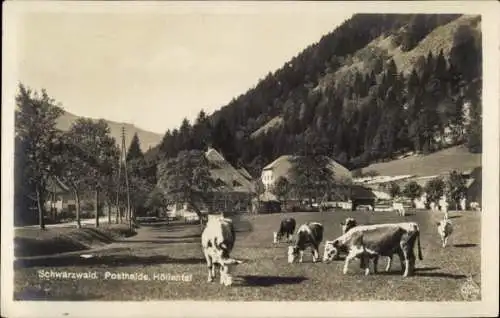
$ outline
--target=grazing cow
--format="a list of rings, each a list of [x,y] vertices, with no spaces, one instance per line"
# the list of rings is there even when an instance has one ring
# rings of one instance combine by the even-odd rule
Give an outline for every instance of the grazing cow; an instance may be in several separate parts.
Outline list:
[[[481,205],[477,202],[471,202],[470,205],[471,209],[475,210],[476,211],[481,211],[480,206]]]
[[[337,252],[336,254],[335,251],[329,243],[331,241],[327,241],[325,245],[324,257],[323,261],[326,262],[333,260],[333,258],[340,256]],[[342,227],[342,234],[346,233],[351,229],[357,226],[358,226],[357,221],[353,218],[347,218],[346,220],[341,223]],[[386,271],[389,271],[392,264],[391,265],[392,259],[392,255],[388,257],[388,262],[386,266]],[[361,259],[360,267],[364,269],[364,261],[365,260]],[[378,260],[373,262],[378,263]]]
[[[398,203],[394,202],[392,207],[394,211],[396,211],[399,216],[405,216],[405,212],[406,212],[404,207],[402,203]]]
[[[352,228],[357,226],[358,225],[355,219],[353,218],[346,218],[346,220],[340,223],[342,227],[342,233],[344,234]]]
[[[293,234],[295,230],[296,224],[296,222],[294,218],[288,218],[281,221],[280,226],[278,232],[273,232],[273,241],[275,244],[280,242],[279,241],[284,237],[286,237],[288,243],[292,240]]]
[[[324,229],[322,223],[313,222],[309,222],[300,226],[296,234],[295,244],[288,247],[288,262],[293,263],[299,255],[299,262],[302,263],[303,261],[303,255],[304,251],[307,247],[311,247],[313,258],[313,262],[317,262],[319,259],[319,246],[323,239],[323,233]]]
[[[212,282],[216,276],[215,267],[217,263],[220,267],[220,283],[226,286],[232,285],[232,277],[230,273],[232,265],[240,264],[242,262],[229,257],[229,255],[234,247],[235,239],[235,232],[232,220],[219,216],[215,216],[209,215],[206,226],[201,235],[201,239],[203,251],[208,267],[208,282]]]
[[[452,234],[453,230],[452,224],[450,220],[445,219],[441,221],[436,223],[437,225],[438,233],[440,236],[442,243],[442,248],[446,247],[448,240],[449,236]]]
[[[384,256],[389,258],[386,270],[388,272],[391,266],[393,253],[397,253],[401,262],[401,268],[404,269],[403,276],[407,276],[412,274],[415,266],[415,256],[413,251],[415,242],[417,239],[418,247],[418,258],[422,260],[422,255],[420,241],[420,231],[417,223],[413,222],[404,222],[406,223],[387,224],[365,225],[358,226],[352,229],[335,240],[325,242],[325,252],[323,256],[323,261],[326,262],[333,260],[341,252],[347,252],[343,273],[347,273],[349,262],[353,259],[358,257],[361,261],[361,265],[365,271],[365,275],[369,275],[369,260],[373,258],[374,266],[374,272],[377,271],[378,260],[379,256]]]

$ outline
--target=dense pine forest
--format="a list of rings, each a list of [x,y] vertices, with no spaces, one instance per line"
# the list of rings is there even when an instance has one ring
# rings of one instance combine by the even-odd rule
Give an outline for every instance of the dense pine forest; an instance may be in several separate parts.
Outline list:
[[[404,151],[429,153],[447,146],[465,143],[471,152],[481,152],[481,112],[482,56],[480,22],[480,16],[444,15],[401,15],[357,14],[288,61],[279,69],[269,74],[252,88],[209,116],[202,109],[194,123],[184,120],[179,128],[167,131],[161,144],[147,153],[146,158],[174,157],[183,149],[204,149],[209,145],[221,151],[232,164],[244,167],[258,176],[263,166],[282,154],[322,154],[330,156],[351,169],[368,165],[372,162],[388,159]]]

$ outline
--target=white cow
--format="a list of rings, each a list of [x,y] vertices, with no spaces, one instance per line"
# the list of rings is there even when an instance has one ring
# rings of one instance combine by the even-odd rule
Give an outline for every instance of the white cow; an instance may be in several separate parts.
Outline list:
[[[439,233],[440,237],[442,242],[442,248],[446,247],[448,240],[449,236],[451,235],[453,231],[453,227],[451,221],[445,219],[437,223],[438,235]]]
[[[393,203],[393,210],[397,212],[397,214],[401,216],[405,216],[405,212],[406,212],[404,207],[402,203],[394,202]]]
[[[444,197],[440,200],[439,204],[441,209],[441,212],[445,213],[444,214],[444,219],[447,220],[448,218],[448,205],[449,205],[446,199],[446,197]]]
[[[209,215],[206,226],[201,236],[201,239],[204,256],[205,256],[208,268],[208,282],[212,282],[216,276],[215,267],[217,263],[220,267],[220,283],[226,286],[232,285],[233,280],[231,274],[230,275],[232,265],[243,263],[240,261],[229,257],[229,255],[234,246],[235,240],[235,232],[232,220],[219,216],[215,216]]]

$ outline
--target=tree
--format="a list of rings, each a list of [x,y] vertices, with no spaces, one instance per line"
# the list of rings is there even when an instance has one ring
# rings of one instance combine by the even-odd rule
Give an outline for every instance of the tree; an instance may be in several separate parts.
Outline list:
[[[208,200],[207,195],[210,191],[214,190],[215,186],[210,174],[209,164],[203,152],[198,150],[179,151],[178,157],[163,160],[158,166],[158,185],[164,192],[168,202],[179,203],[187,203],[193,208],[195,212],[200,218],[200,222],[202,222],[202,216],[200,208],[201,204],[206,204]]]
[[[388,186],[388,190],[390,195],[393,199],[397,197],[401,194],[401,189],[399,185],[395,182],[390,182]]]
[[[168,204],[165,196],[162,189],[155,187],[148,195],[145,203],[145,207],[150,211],[152,211],[155,216],[158,217],[166,210]]]
[[[285,209],[286,207],[287,196],[290,190],[290,185],[287,179],[281,176],[280,176],[275,183],[273,189],[272,188],[272,193],[276,195],[279,201],[280,200],[283,204]]]
[[[137,133],[135,133],[132,139],[129,147],[127,153],[127,161],[128,161],[145,157],[141,149],[140,144],[139,138]]]
[[[103,120],[96,121],[85,118],[79,118],[72,125],[66,136],[67,160],[63,174],[65,178],[72,186],[77,204],[77,224],[80,223],[79,216],[79,193],[82,191],[94,191],[95,195],[95,206],[96,226],[99,226],[99,215],[101,190],[107,186],[114,171],[119,157],[119,151],[115,140],[110,134],[110,129],[107,123]]]
[[[35,92],[19,83],[19,91],[16,97],[15,124],[15,132],[16,138],[23,146],[26,153],[22,175],[28,185],[32,185],[34,190],[38,209],[38,216],[40,228],[44,230],[45,226],[44,220],[45,214],[44,208],[45,202],[46,186],[49,179],[54,176],[57,169],[57,154],[60,148],[58,148],[60,137],[60,133],[55,127],[57,118],[63,113],[62,108],[56,105],[55,100],[49,97],[46,91],[42,88],[41,93]]]
[[[428,181],[425,186],[425,191],[427,194],[427,198],[428,202],[438,202],[442,196],[443,196],[445,191],[446,185],[442,177],[437,177]]]
[[[290,181],[295,192],[298,196],[304,199],[307,199],[312,206],[313,200],[318,198],[318,197],[330,192],[333,186],[334,180],[333,172],[329,167],[328,157],[323,156],[296,156],[290,160],[292,165],[290,173],[291,174]]]
[[[416,182],[414,181],[410,181],[412,182],[407,183],[404,188],[403,191],[403,195],[407,197],[411,200],[413,206],[414,204],[414,200],[422,195],[423,190],[421,186]]]
[[[465,197],[467,191],[466,184],[464,177],[457,171],[452,170],[446,180],[446,191],[451,199],[455,204],[455,208],[457,211],[461,199]]]
[[[259,210],[261,206],[261,203],[260,198],[263,193],[265,193],[265,187],[261,179],[262,178],[257,178],[257,179],[253,181],[253,193],[257,201],[258,207]]]

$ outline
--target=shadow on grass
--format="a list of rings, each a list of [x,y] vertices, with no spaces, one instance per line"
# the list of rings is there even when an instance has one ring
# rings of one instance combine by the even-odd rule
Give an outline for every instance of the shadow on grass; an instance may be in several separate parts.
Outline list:
[[[417,270],[414,275],[414,276],[423,277],[429,277],[444,278],[459,279],[463,279],[467,277],[466,275],[457,274],[443,273],[438,272],[436,273],[419,273]]]
[[[452,246],[460,248],[465,248],[476,247],[477,245],[478,244],[471,243],[468,243],[464,244],[455,244]]]
[[[417,267],[416,269],[415,267],[415,272],[424,271],[431,271],[440,269],[440,267]]]
[[[449,216],[448,219],[460,218],[463,216],[459,215],[455,215],[453,216]]]
[[[262,287],[267,287],[277,285],[287,285],[298,284],[308,279],[305,277],[283,276],[271,276],[249,275],[239,276],[242,280],[242,286],[247,287],[251,287],[255,286]]]
[[[84,266],[93,266],[97,265],[108,266],[128,266],[166,264],[200,264],[206,261],[202,258],[171,258],[167,256],[161,255],[142,257],[130,255],[115,255],[97,256],[90,258],[82,258],[78,255],[67,256],[48,258],[26,259],[18,259],[14,261],[14,268],[48,267],[60,267],[69,266],[73,267]]]

